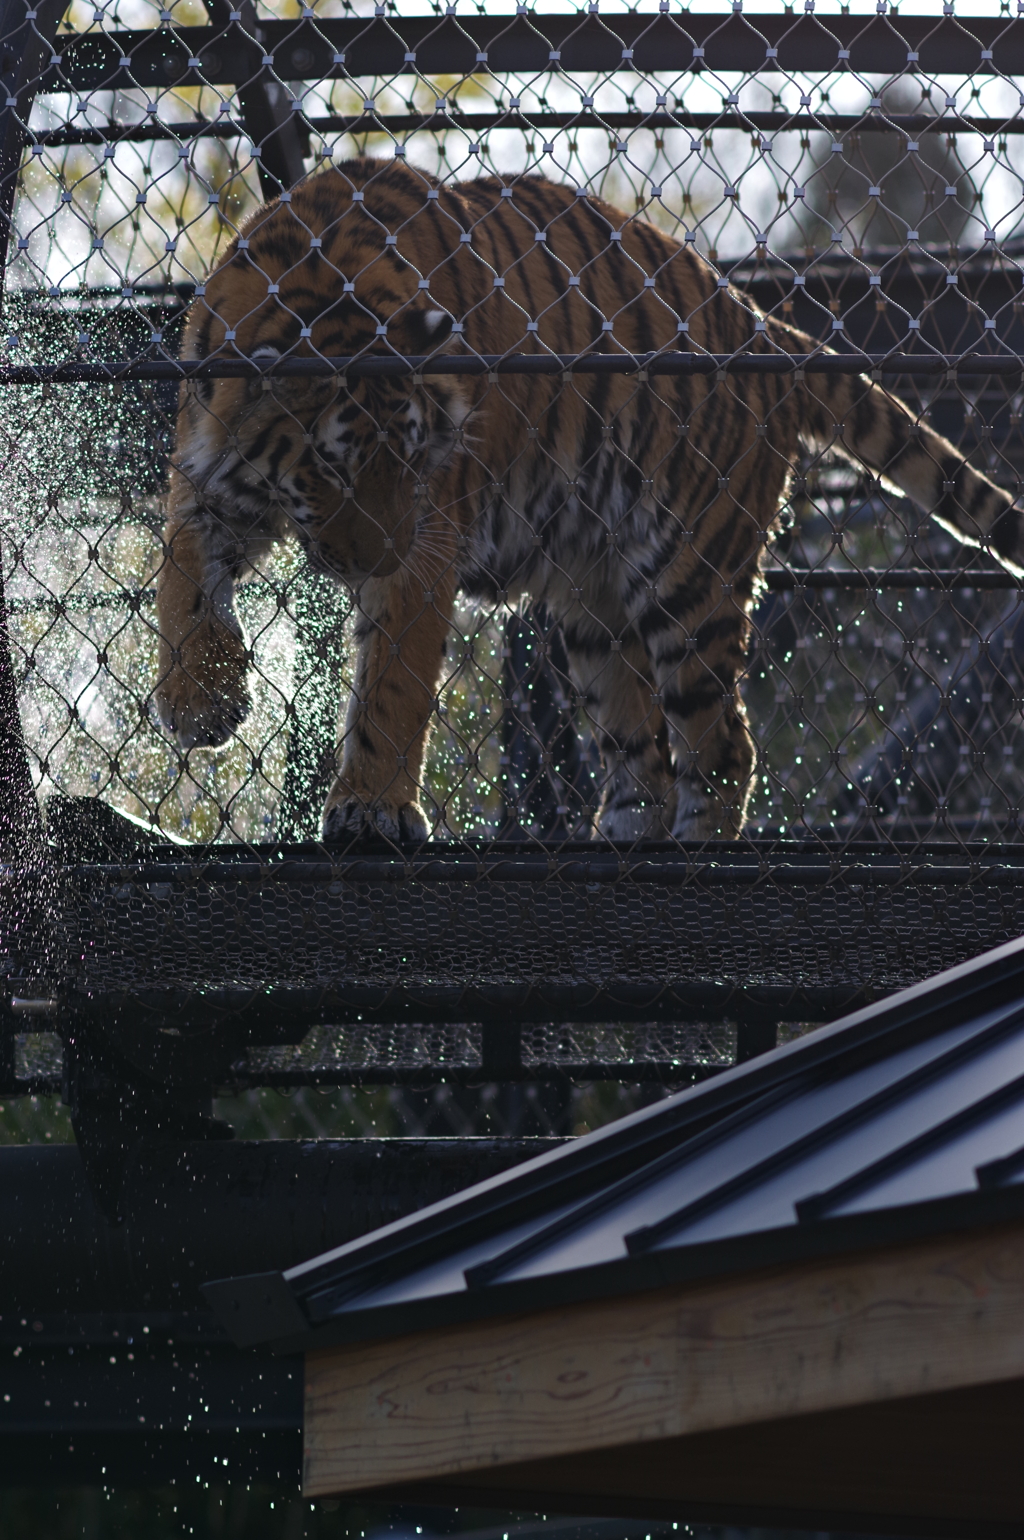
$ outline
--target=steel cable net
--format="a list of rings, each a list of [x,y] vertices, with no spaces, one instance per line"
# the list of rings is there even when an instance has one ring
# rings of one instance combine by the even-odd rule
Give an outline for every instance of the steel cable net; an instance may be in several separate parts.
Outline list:
[[[36,838],[25,798],[7,808],[9,989],[71,1033],[85,1020],[155,1077],[201,1042],[214,1078],[409,1081],[548,1073],[666,1079],[727,1063],[735,1047],[723,1022],[817,1021],[1018,934],[1024,905],[1020,475],[1024,23],[1007,3],[924,8],[824,4],[686,9],[674,3],[375,5],[123,0],[69,8],[11,0],[0,11],[7,96],[0,167],[6,214],[3,577],[18,720],[7,719],[7,751],[24,754],[46,829]]]

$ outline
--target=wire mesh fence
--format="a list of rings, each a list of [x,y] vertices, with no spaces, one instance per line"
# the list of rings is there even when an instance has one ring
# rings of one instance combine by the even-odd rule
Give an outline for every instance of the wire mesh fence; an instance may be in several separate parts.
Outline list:
[[[214,1084],[388,1082],[410,1100],[444,1075],[452,1097],[503,1079],[666,1082],[727,1063],[745,1026],[818,1020],[1019,933],[1024,918],[1021,325],[1024,23],[1007,3],[945,5],[918,16],[884,4],[685,8],[669,3],[369,5],[361,1],[8,3],[0,7],[6,101],[0,126],[0,200],[6,248],[0,418],[4,477],[6,972],[26,1025],[96,1033],[147,1076],[181,1078],[197,1064]]]

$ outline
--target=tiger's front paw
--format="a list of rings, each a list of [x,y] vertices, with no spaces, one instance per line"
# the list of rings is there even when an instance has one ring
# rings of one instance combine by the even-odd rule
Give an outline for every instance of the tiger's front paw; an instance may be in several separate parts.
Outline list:
[[[160,719],[165,728],[176,737],[181,749],[186,752],[195,747],[220,747],[232,737],[249,713],[252,702],[246,681],[247,657],[244,641],[225,628],[205,627],[175,651],[165,646],[161,648],[161,678],[154,695]]]
[[[672,832],[675,839],[684,843],[695,843],[710,840],[733,840],[739,838],[743,828],[745,813],[745,800],[735,796],[734,801],[726,801],[710,787],[700,787],[691,778],[681,778],[676,785],[676,806]]]
[[[430,830],[426,816],[418,803],[412,802],[397,807],[381,799],[362,799],[350,794],[342,794],[337,801],[329,799],[323,816],[322,837],[326,843],[347,842],[358,839],[383,840],[392,844],[411,845],[420,844],[429,838]]]
[[[615,843],[631,843],[641,840],[664,840],[669,832],[664,810],[661,805],[622,798],[603,806],[598,819],[598,831],[601,836]]]

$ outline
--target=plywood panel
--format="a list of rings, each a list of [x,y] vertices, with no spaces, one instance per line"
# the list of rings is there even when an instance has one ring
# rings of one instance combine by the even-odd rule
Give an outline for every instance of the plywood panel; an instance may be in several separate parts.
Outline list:
[[[312,1496],[499,1467],[587,1451],[622,1448],[696,1433],[1024,1376],[1024,1227],[1018,1223],[883,1253],[801,1265],[797,1268],[474,1323],[440,1332],[331,1349],[306,1358],[305,1489]]]

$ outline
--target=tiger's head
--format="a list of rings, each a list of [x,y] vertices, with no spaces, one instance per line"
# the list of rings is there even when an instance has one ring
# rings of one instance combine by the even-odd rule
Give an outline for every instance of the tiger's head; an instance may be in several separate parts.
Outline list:
[[[345,387],[337,377],[268,376],[201,382],[184,394],[176,463],[206,505],[257,533],[290,529],[304,545],[313,564],[349,583],[394,572],[410,551],[429,478],[454,450],[471,407],[458,377],[436,378],[417,386],[409,376],[353,378]],[[430,294],[430,281],[409,258],[408,234],[399,247],[350,176],[328,171],[251,217],[193,305],[182,353],[187,358],[247,356],[270,367],[280,359],[431,355],[446,346],[454,319]]]

